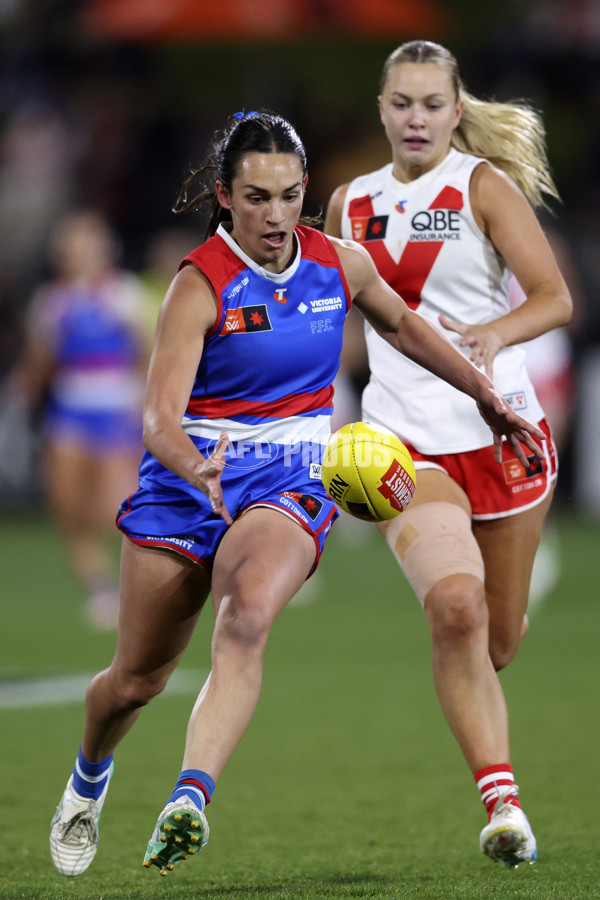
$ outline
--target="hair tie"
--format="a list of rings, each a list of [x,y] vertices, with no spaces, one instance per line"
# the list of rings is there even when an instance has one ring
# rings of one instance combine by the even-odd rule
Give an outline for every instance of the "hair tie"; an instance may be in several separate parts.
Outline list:
[[[250,117],[259,115],[258,111],[250,111],[246,114],[243,109],[242,111],[234,113],[233,116],[235,118],[239,121],[241,121]]]

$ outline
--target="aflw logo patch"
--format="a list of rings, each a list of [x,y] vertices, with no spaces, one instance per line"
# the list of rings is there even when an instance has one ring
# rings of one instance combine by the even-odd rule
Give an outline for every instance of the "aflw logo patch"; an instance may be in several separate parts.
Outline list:
[[[358,242],[367,242],[375,240],[381,240],[385,238],[387,229],[388,219],[388,215],[382,215],[378,216],[351,218],[353,239]]]
[[[304,510],[313,521],[317,518],[323,506],[322,501],[317,497],[307,494],[301,494],[294,492],[285,492],[282,496],[291,498]]]
[[[238,333],[251,333],[265,331],[271,331],[272,329],[266,305],[260,305],[248,306],[227,310],[224,323],[219,335],[224,335]]]
[[[505,481],[508,484],[522,481],[542,474],[544,469],[544,465],[543,461],[532,455],[527,457],[528,466],[524,467],[516,458],[503,461],[502,465]]]

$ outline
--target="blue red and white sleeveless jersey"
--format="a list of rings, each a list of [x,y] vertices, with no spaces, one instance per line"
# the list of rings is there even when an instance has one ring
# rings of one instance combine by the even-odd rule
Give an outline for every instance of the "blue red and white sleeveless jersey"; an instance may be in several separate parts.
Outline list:
[[[356,179],[348,186],[342,216],[342,236],[362,243],[372,257],[382,277],[418,313],[431,323],[468,358],[470,350],[457,346],[461,336],[444,330],[437,319],[442,313],[452,319],[473,324],[485,323],[509,312],[508,283],[511,273],[493,246],[476,224],[470,204],[469,185],[475,167],[487,161],[451,149],[441,164],[412,182],[403,183],[394,178],[391,163],[379,170]],[[363,418],[376,426],[391,430],[424,454],[457,453],[491,445],[492,434],[480,416],[472,399],[394,350],[367,323],[366,334],[371,375],[363,396]],[[494,383],[515,410],[534,424],[544,417],[524,364],[525,354],[520,346],[505,347],[494,360]]]
[[[229,434],[228,461],[237,455],[240,467],[254,467],[253,456],[262,454],[265,461],[284,456],[293,447],[314,448],[310,461],[318,465],[330,432],[330,419],[333,407],[333,382],[339,366],[344,323],[352,300],[337,252],[329,239],[316,229],[297,226],[295,256],[291,264],[283,273],[273,273],[259,266],[242,251],[222,224],[212,238],[188,255],[181,265],[195,264],[210,282],[217,300],[218,312],[214,325],[206,335],[203,351],[182,426],[203,454],[210,453],[223,429]],[[150,487],[160,483],[190,492],[191,485],[164,468],[152,455],[145,453],[140,472],[140,483]]]
[[[130,410],[141,419],[144,384],[142,364],[146,349],[146,320],[145,299],[140,282],[132,273],[114,271],[91,284],[75,285],[54,281],[40,289],[34,298],[29,318],[29,328],[50,348],[54,361],[54,369],[50,386],[50,407],[65,414],[110,413]]]

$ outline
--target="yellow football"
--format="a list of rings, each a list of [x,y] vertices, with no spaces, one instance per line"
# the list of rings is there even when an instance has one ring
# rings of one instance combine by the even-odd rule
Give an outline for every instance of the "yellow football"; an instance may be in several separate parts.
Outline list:
[[[392,433],[379,431],[362,422],[355,422],[344,426],[332,434],[325,448],[322,460],[322,481],[329,494],[338,506],[353,516],[368,521],[377,522],[393,518],[405,509],[414,495],[416,484],[416,473],[411,455],[402,442]]]

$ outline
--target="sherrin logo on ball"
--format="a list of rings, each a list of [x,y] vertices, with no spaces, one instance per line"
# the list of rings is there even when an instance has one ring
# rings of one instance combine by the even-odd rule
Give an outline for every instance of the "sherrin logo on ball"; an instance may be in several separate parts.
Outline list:
[[[332,434],[325,448],[322,461],[322,481],[329,494],[339,507],[355,517],[368,521],[376,522],[394,518],[407,507],[414,495],[416,484],[416,475],[412,457],[402,442],[392,433],[379,431],[362,422],[355,422],[344,426]]]

